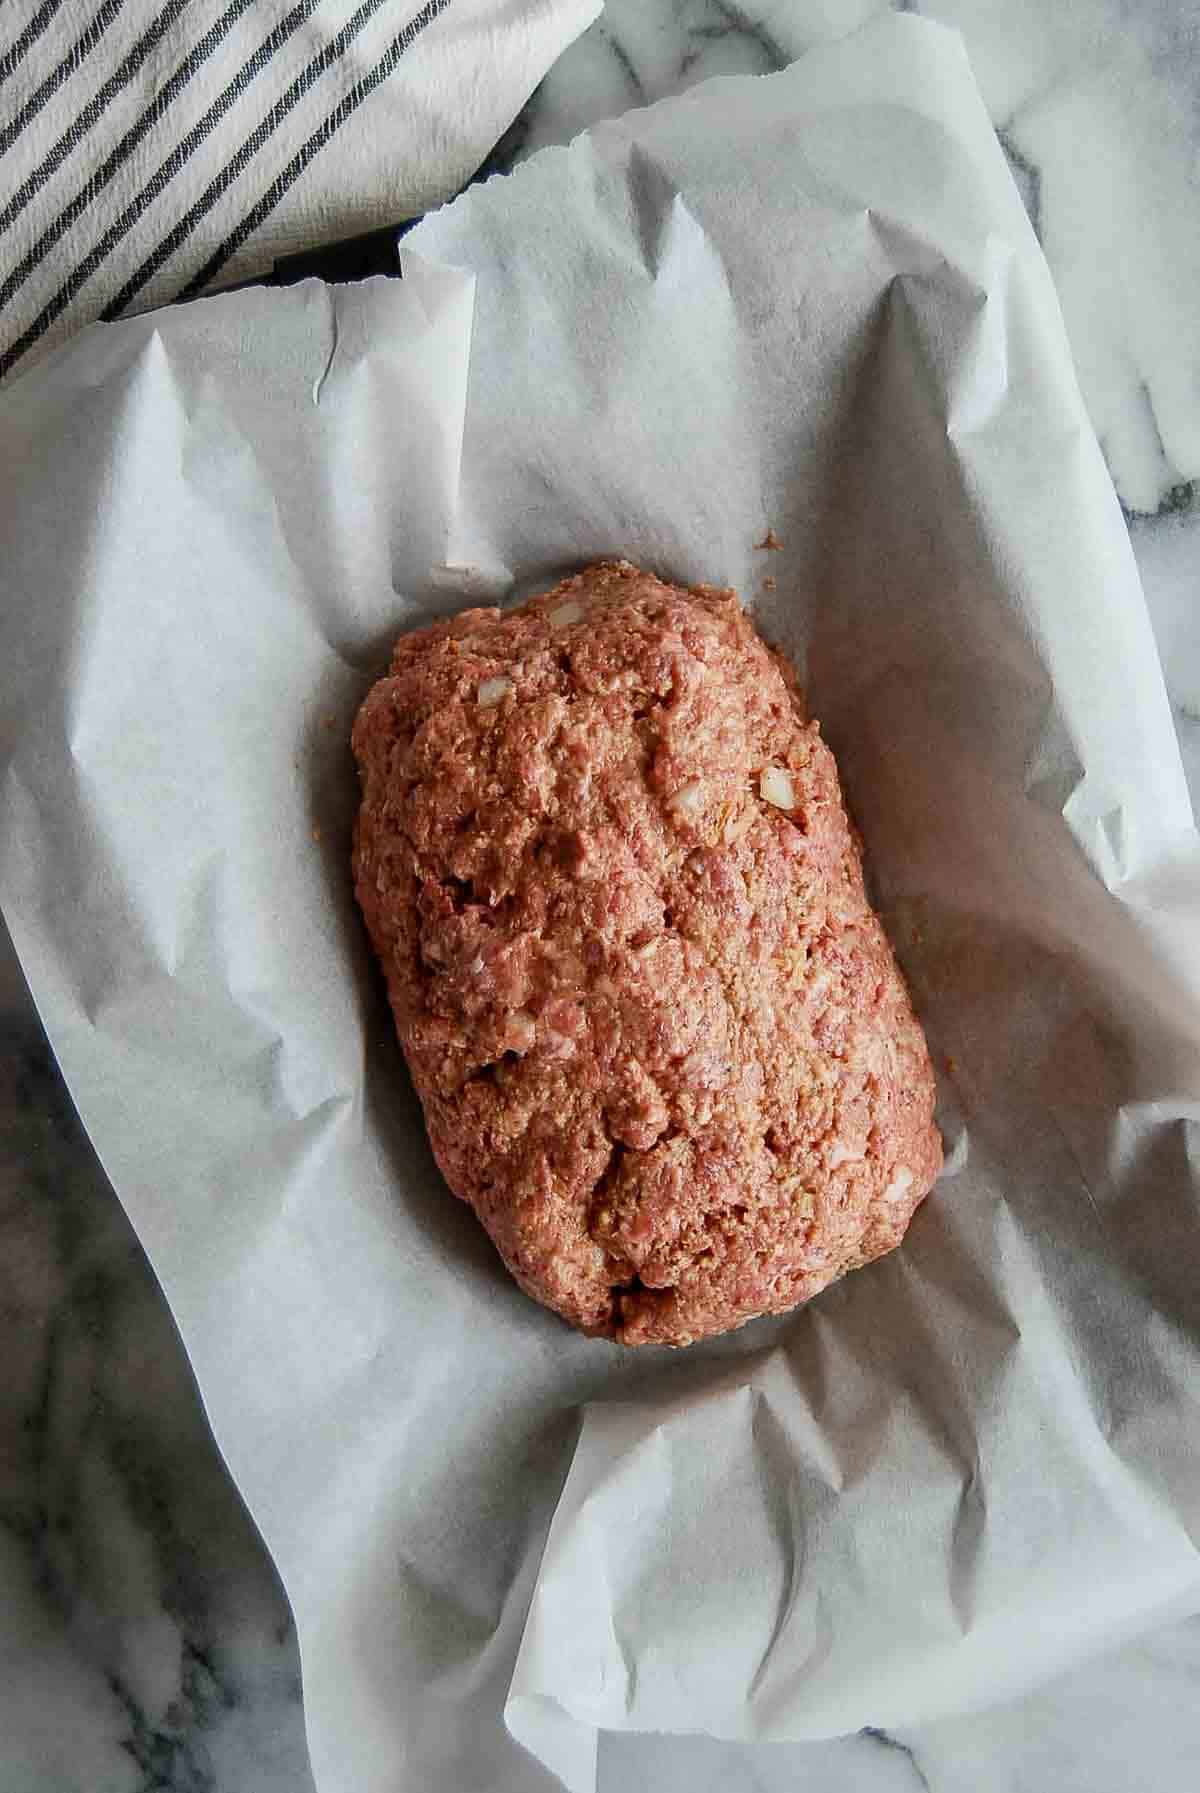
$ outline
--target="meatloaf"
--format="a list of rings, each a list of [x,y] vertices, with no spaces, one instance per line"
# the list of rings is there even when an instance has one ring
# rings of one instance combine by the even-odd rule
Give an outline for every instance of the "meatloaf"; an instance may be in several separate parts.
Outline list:
[[[860,851],[840,794],[836,768],[787,661],[762,641],[731,590],[675,587],[621,561],[592,567],[516,610],[474,609],[402,637],[352,729],[363,792],[353,851],[354,881],[439,1166],[452,1192],[471,1204],[521,1289],[585,1332],[631,1344],[683,1344],[807,1300],[835,1279],[896,1246],[942,1164],[929,1055],[900,972],[864,890]]]

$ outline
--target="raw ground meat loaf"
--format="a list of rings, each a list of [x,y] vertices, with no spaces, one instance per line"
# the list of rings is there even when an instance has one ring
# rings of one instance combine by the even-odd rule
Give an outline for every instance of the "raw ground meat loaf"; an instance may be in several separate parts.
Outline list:
[[[761,641],[730,590],[673,588],[625,563],[597,565],[512,613],[476,609],[399,639],[390,671],[363,703],[352,734],[363,787],[354,851],[355,884],[441,1170],[452,1190],[472,1205],[521,1288],[581,1329],[630,1343],[682,1344],[807,1300],[835,1278],[895,1247],[941,1165],[930,1060],[901,976],[864,891],[858,847],[842,803],[834,761],[805,712],[791,667]]]

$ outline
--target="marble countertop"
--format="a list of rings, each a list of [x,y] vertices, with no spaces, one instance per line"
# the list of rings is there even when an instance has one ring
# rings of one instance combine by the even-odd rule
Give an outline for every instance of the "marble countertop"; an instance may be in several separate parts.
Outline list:
[[[295,1637],[286,1599],[261,1541],[221,1463],[172,1320],[136,1239],[70,1108],[5,935],[0,936],[0,1793],[303,1793],[310,1788]],[[1194,795],[1200,796],[1200,171],[1200,16],[1192,0],[926,0],[907,6],[961,27],[984,95],[1057,281],[1082,387],[1123,502],[1160,641]],[[1200,1620],[1165,1630],[1007,1710],[898,1736],[877,1732],[789,1753],[784,1783],[822,1792],[1049,1788],[1047,1763],[1067,1756],[1079,1769],[1070,1786],[1054,1771],[1055,1793],[1124,1793],[1141,1786],[1139,1738],[1153,1724],[1161,1760],[1189,1785],[1200,1757]],[[602,19],[562,57],[488,163],[502,169],[598,120],[720,74],[769,70],[885,9],[878,0],[611,0]],[[695,1783],[734,1790],[752,1783],[713,1746]],[[615,1789],[621,1768],[616,1751],[602,1780]]]

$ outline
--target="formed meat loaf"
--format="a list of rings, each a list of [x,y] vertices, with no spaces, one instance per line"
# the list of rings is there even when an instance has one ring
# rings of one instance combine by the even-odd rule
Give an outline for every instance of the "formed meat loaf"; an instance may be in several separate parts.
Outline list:
[[[581,1329],[625,1342],[682,1344],[792,1306],[896,1245],[942,1164],[929,1055],[895,960],[864,892],[859,851],[841,799],[834,760],[804,710],[790,665],[761,641],[731,590],[674,588],[626,563],[597,565],[515,611],[472,610],[399,639],[390,671],[363,702],[352,735],[363,786],[354,850],[354,879],[438,1162],[451,1189],[473,1206],[521,1288]]]

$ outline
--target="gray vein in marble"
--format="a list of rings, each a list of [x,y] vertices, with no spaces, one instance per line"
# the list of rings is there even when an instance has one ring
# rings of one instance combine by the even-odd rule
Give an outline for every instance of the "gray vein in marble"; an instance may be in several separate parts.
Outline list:
[[[1153,514],[1162,516],[1176,512],[1185,512],[1191,508],[1200,494],[1200,481],[1180,481],[1166,489]],[[1169,464],[1168,446],[1164,438],[1151,387],[1148,381],[1144,379],[1137,383],[1137,395],[1148,416],[1158,454],[1164,466]],[[1122,505],[1128,522],[1137,513],[1133,508]]]
[[[636,106],[645,102],[646,93],[631,56],[626,50],[617,34],[601,25],[600,34],[613,56],[629,88],[631,99],[631,106]]]
[[[732,28],[744,34],[762,48],[771,69],[779,69],[785,66],[789,60],[787,53],[764,21],[755,19],[740,6],[729,4],[727,0],[714,0],[716,8],[723,21],[722,27],[707,27],[710,34],[719,34]]]
[[[926,1793],[932,1793],[931,1783],[917,1761],[913,1749],[882,1728],[872,1726],[864,1727],[861,1734],[889,1751],[897,1753],[909,1763],[916,1777],[918,1786]]]

